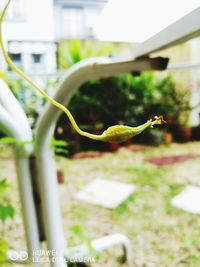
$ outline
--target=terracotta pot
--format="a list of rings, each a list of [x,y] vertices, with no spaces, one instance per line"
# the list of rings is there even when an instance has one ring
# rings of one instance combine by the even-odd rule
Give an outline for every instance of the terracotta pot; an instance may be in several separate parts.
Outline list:
[[[164,135],[164,140],[166,144],[168,144],[172,143],[173,139],[172,133],[170,132],[166,132]]]
[[[181,128],[179,129],[179,133],[180,141],[183,142],[187,142],[191,140],[192,133],[192,129],[190,128],[188,128],[184,127],[186,128]]]
[[[113,152],[117,151],[119,146],[117,145],[119,144],[113,143],[106,143],[106,150],[112,152]]]
[[[62,171],[58,170],[57,171],[57,180],[58,184],[63,184],[64,182],[64,175]]]
[[[122,146],[128,147],[128,146],[132,145],[132,139],[130,139],[120,144]]]

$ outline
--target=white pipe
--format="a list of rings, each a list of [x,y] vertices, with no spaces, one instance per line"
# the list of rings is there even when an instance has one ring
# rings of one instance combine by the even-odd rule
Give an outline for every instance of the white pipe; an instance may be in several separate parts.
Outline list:
[[[102,237],[91,241],[91,246],[95,253],[98,253],[103,251],[112,247],[121,245],[123,249],[127,263],[130,267],[133,259],[131,246],[130,242],[126,236],[119,233],[118,234],[114,234]],[[75,258],[75,259],[92,256],[91,252],[86,244],[84,244],[79,246],[71,248],[70,250],[68,249],[65,254],[66,258],[70,260],[70,258]]]
[[[16,145],[16,155],[15,157],[17,174],[20,194],[20,198],[22,207],[22,212],[25,228],[26,240],[28,249],[28,253],[31,258],[32,256],[32,252],[40,249],[39,235],[38,230],[37,222],[32,190],[30,170],[29,169],[29,162],[28,158],[30,153],[30,145]],[[9,136],[15,138],[18,142],[26,140],[30,141],[30,136],[23,129],[15,119],[0,105],[0,128],[2,132]],[[38,267],[41,265],[38,263],[33,263],[32,266]]]
[[[18,102],[5,82],[1,79],[0,80],[0,103],[11,116],[20,126],[26,134],[26,140],[23,141],[32,141],[32,133],[26,116],[23,110]],[[27,146],[27,149],[29,149],[29,152],[32,152],[32,146],[28,145],[30,146]]]
[[[42,209],[46,240],[47,240],[47,250],[56,252],[56,261],[54,262],[52,261],[53,255],[50,255],[51,266],[62,267],[66,266],[64,257],[62,253],[65,249],[66,245],[66,242],[64,238],[64,233],[62,225],[61,218],[59,203],[59,197],[57,189],[57,179],[56,168],[54,159],[54,155],[50,147],[40,144],[43,147],[39,147],[36,151],[36,161],[38,173],[38,180],[42,205]]]

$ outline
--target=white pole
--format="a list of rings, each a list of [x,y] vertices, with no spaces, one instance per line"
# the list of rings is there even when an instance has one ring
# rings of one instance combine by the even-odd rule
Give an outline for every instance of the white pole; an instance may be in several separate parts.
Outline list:
[[[38,230],[35,207],[34,204],[30,173],[29,166],[30,145],[16,145],[16,155],[15,157],[17,174],[19,186],[20,195],[20,199],[22,207],[23,218],[25,227],[26,240],[28,249],[28,253],[31,261],[33,251],[36,251],[40,249],[39,235]],[[28,123],[25,119],[25,116],[22,116],[23,112],[18,104],[14,105],[14,101],[6,91],[5,87],[5,95],[0,94],[0,102],[4,103],[4,104],[8,111],[0,104],[0,129],[7,135],[16,139],[16,141],[22,142],[25,141],[32,141],[32,139],[28,125]],[[36,262],[32,262],[32,266],[37,267],[41,265]],[[37,258],[33,257],[34,261]],[[20,117],[24,119],[20,120]],[[11,100],[9,104],[9,99]]]

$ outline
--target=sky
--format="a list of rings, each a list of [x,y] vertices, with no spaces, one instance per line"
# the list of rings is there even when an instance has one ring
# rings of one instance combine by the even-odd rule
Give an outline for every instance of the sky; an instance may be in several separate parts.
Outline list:
[[[102,12],[95,22],[94,25],[94,31],[98,39],[102,41],[113,41],[136,42],[142,42],[146,40],[190,12],[196,8],[200,7],[200,0],[132,0],[110,0],[105,6]]]

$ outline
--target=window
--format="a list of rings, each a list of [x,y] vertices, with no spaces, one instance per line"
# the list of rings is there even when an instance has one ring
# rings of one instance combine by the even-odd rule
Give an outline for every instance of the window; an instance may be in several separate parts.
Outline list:
[[[32,70],[37,72],[38,71],[40,72],[44,70],[44,55],[39,53],[34,53],[32,54],[31,55],[32,61],[31,68]]]
[[[8,10],[7,9],[6,19],[9,20],[16,21],[20,21],[25,20],[25,0],[12,0]]]
[[[21,53],[15,53],[17,54],[11,53],[9,53],[9,55],[11,59],[14,63],[15,65],[20,66],[22,65],[22,57]]]
[[[41,64],[42,63],[42,59],[43,55],[41,54],[32,54],[33,63],[36,64]]]
[[[85,30],[84,21],[84,15],[83,8],[79,7],[63,7],[62,12],[61,24],[62,26],[62,36],[69,39],[76,38],[82,38],[84,35],[84,28]]]

